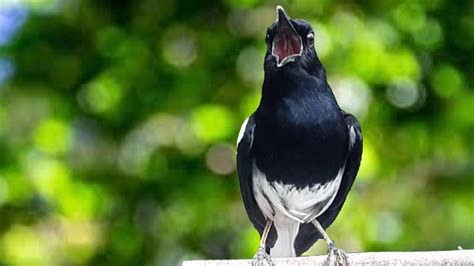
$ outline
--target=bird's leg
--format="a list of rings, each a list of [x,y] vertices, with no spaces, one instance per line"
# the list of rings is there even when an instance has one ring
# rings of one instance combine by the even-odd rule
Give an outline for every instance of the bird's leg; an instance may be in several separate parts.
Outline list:
[[[271,257],[266,252],[266,240],[270,231],[272,223],[272,221],[268,219],[266,222],[261,238],[260,244],[257,252],[253,258],[252,262],[252,266],[264,266],[266,265],[273,266],[275,265],[271,259]]]
[[[347,261],[347,257],[346,253],[342,250],[336,247],[334,243],[329,237],[322,226],[317,219],[314,219],[313,222],[314,225],[320,233],[324,238],[326,242],[328,249],[328,257],[326,262],[325,265],[331,265],[329,266],[338,265],[344,265],[342,266],[348,265]]]

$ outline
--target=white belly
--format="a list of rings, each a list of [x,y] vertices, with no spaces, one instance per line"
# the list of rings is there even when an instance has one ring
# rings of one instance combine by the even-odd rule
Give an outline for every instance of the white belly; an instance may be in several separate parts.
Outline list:
[[[270,251],[272,257],[285,257],[296,256],[294,248],[294,242],[298,233],[300,223],[309,223],[326,211],[333,201],[339,188],[344,171],[344,167],[340,169],[335,179],[323,185],[317,184],[303,188],[297,188],[293,185],[284,184],[276,182],[269,182],[264,174],[254,164],[253,173],[253,190],[256,201],[264,216],[268,219],[272,220],[277,232],[278,237],[274,247]]]
[[[310,222],[326,211],[334,199],[339,188],[344,171],[344,167],[340,169],[335,179],[323,185],[317,184],[310,187],[298,188],[293,185],[284,184],[273,181],[269,182],[264,174],[254,165],[253,173],[253,192],[258,205],[266,217],[272,220],[275,215],[282,214],[291,219],[300,223],[306,223]]]

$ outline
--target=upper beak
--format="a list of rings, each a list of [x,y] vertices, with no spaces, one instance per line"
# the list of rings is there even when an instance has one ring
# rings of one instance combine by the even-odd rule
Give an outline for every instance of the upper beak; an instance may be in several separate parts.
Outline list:
[[[294,61],[296,57],[301,56],[303,48],[302,39],[291,24],[290,19],[286,14],[282,6],[277,6],[276,10],[277,12],[277,33],[274,38],[272,45],[272,54],[275,58],[277,62],[277,66],[279,67],[283,66],[287,63]]]

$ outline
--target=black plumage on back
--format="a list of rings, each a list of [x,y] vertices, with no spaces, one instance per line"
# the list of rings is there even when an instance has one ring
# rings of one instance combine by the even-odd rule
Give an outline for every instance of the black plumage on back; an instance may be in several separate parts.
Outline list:
[[[243,200],[248,215],[258,232],[262,235],[268,220],[272,226],[265,244],[266,251],[273,256],[289,256],[300,255],[322,236],[313,223],[316,219],[325,228],[331,225],[338,214],[355,179],[360,163],[362,151],[362,136],[360,126],[355,117],[341,110],[327,82],[325,69],[319,60],[313,45],[314,34],[310,25],[302,20],[287,20],[282,8],[278,12],[279,20],[268,28],[266,41],[267,47],[264,64],[265,74],[260,105],[254,113],[244,122],[239,135],[237,154],[238,172]]]

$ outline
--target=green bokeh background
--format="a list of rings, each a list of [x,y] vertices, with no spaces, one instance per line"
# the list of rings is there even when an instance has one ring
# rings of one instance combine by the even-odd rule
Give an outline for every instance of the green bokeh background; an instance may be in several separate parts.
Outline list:
[[[241,123],[258,105],[262,80],[265,29],[275,18],[275,5],[283,4],[290,16],[307,19],[315,28],[315,47],[327,69],[329,81],[342,108],[355,114],[361,122],[364,135],[364,152],[361,170],[342,212],[328,231],[339,246],[349,252],[394,250],[439,250],[474,247],[474,165],[473,154],[474,124],[474,2],[441,0],[367,1],[296,0],[288,1],[243,0],[199,1],[171,0],[0,0],[0,71],[0,265],[178,265],[183,259],[214,258],[250,258],[256,250],[259,237],[248,220],[241,202],[235,170],[235,141]],[[320,240],[307,254],[321,254],[327,251]],[[14,24],[16,28],[9,38],[4,30]]]

